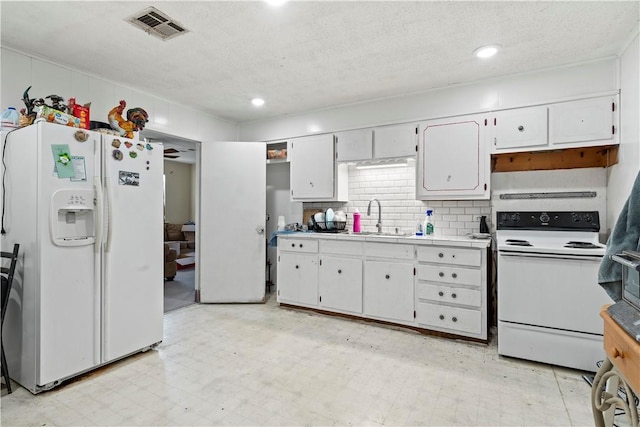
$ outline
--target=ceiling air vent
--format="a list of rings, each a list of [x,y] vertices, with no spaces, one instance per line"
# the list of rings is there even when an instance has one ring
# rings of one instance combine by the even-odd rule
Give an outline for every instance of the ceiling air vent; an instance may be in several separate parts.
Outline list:
[[[150,7],[142,11],[127,18],[126,21],[150,34],[163,40],[167,40],[188,32],[183,26],[165,14],[153,7]]]

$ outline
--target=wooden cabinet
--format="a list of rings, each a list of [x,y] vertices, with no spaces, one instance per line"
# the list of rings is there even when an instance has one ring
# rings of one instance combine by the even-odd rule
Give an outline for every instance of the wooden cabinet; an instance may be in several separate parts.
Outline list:
[[[488,123],[485,115],[472,115],[423,122],[420,126],[420,133],[416,179],[416,198],[420,200],[431,200],[490,199],[489,179],[490,154],[487,147]]]
[[[278,245],[278,257],[277,280],[278,285],[277,296],[277,302],[296,304],[313,307],[318,305],[318,242],[310,239],[289,239],[280,235]]]
[[[341,132],[335,134],[336,140],[337,153],[336,157],[337,161],[351,161],[370,160],[373,156],[373,131],[370,129],[365,129],[363,130],[357,130]]]
[[[347,201],[348,187],[348,173],[346,165],[338,165],[335,161],[335,144],[333,135],[318,135],[306,137],[291,139],[289,156],[290,160],[290,180],[292,200],[303,201]]]
[[[474,248],[442,247],[434,246],[432,247],[418,247],[417,252],[418,268],[415,294],[416,320],[419,325],[444,332],[468,336],[485,340],[487,339],[487,289],[486,250]]]
[[[551,147],[575,146],[577,143],[581,146],[602,145],[617,143],[617,133],[615,124],[617,114],[616,97],[608,96],[554,104],[549,107],[549,136]]]
[[[373,128],[374,138],[374,157],[377,159],[406,157],[411,157],[416,156],[418,139],[418,126],[415,124],[403,124],[399,125],[392,125]]]
[[[547,123],[548,119],[548,110],[546,106],[537,107],[521,108],[510,110],[498,111],[493,119],[494,130],[493,145],[493,152],[499,152],[504,150],[523,149],[533,149],[541,147],[546,147],[548,143]]]

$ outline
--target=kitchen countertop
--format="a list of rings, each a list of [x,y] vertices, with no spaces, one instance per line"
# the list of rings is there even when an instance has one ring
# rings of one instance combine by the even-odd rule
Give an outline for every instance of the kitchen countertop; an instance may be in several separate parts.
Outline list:
[[[485,248],[491,245],[492,238],[484,238],[480,239],[467,236],[422,236],[408,235],[404,236],[398,235],[383,235],[354,233],[350,232],[346,233],[329,233],[307,232],[284,233],[281,237],[288,237],[310,239],[341,240],[351,240],[368,241],[388,243],[401,243],[421,245],[442,245],[468,247]]]

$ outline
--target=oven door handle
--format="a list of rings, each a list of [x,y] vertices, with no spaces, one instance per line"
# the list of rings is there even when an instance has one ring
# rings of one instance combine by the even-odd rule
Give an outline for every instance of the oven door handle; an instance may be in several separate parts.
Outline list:
[[[633,262],[623,257],[623,255],[619,254],[617,255],[612,255],[611,259],[627,267],[631,268],[635,270],[640,271],[640,263],[638,262]]]
[[[499,256],[509,257],[528,258],[553,259],[578,260],[591,261],[600,262],[603,258],[600,256],[575,256],[555,254],[535,254],[513,253],[499,252]]]

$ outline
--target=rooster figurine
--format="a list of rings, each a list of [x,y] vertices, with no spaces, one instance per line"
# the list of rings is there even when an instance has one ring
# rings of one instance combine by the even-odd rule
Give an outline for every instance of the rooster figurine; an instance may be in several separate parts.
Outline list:
[[[121,100],[118,105],[109,111],[108,116],[108,121],[111,127],[118,132],[122,136],[128,138],[133,138],[133,132],[143,130],[148,119],[148,115],[144,109],[140,108],[134,108],[127,111],[127,121],[122,116],[127,103],[123,100]]]

